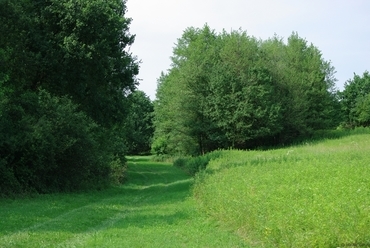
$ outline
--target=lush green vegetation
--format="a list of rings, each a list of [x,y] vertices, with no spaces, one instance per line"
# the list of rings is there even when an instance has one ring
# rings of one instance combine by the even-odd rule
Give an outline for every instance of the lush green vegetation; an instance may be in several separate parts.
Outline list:
[[[217,33],[207,25],[202,28],[190,27],[184,31],[173,50],[171,68],[158,79],[157,98],[154,104],[154,121],[155,131],[152,146],[152,153],[159,155],[167,154],[174,155],[200,155],[218,149],[254,149],[261,147],[291,144],[297,140],[309,138],[318,130],[328,130],[339,126],[346,127],[368,126],[370,122],[369,102],[370,90],[370,77],[367,71],[362,76],[356,75],[347,81],[342,93],[335,88],[335,69],[330,62],[324,59],[320,50],[294,32],[285,40],[277,36],[266,40],[259,40],[241,30]]]
[[[343,137],[336,139],[325,139],[321,141],[306,142],[297,146],[265,151],[224,151],[220,158],[210,161],[205,171],[198,174],[194,190],[194,194],[200,205],[202,211],[219,221],[220,225],[235,230],[245,241],[250,247],[336,247],[353,246],[366,247],[370,245],[370,187],[370,158],[368,154],[370,147],[370,129],[358,129],[351,132],[343,131],[336,135]]]
[[[320,50],[294,32],[285,40],[277,36],[264,40],[259,40],[242,30],[217,33],[207,25],[202,28],[188,27],[178,40],[173,52],[171,68],[158,79],[157,98],[154,103],[143,92],[135,90],[138,83],[139,59],[128,51],[135,38],[129,31],[131,19],[126,17],[126,1],[118,0],[105,1],[95,0],[42,0],[38,1],[24,0],[0,0],[0,33],[5,34],[0,37],[0,197],[20,194],[62,192],[89,189],[101,189],[109,185],[123,183],[125,176],[125,154],[148,154],[150,150],[160,158],[201,155],[205,157],[177,161],[178,166],[192,170],[191,175],[205,167],[211,155],[204,155],[218,149],[252,149],[285,145],[302,138],[310,137],[319,130],[333,129],[338,126],[346,128],[370,125],[370,77],[368,72],[347,81],[343,92],[336,91],[335,69],[330,62],[324,59]]]
[[[262,151],[243,151],[231,150],[214,152],[200,158],[181,159],[176,165],[183,165],[182,169],[202,168],[208,163],[206,169],[197,174],[195,179],[169,163],[151,162],[150,157],[130,157],[128,164],[128,181],[123,185],[104,190],[84,193],[35,195],[21,199],[0,199],[0,247],[53,247],[57,246],[80,247],[174,247],[323,247],[368,246],[370,242],[369,230],[370,216],[370,175],[368,151],[370,147],[370,129],[358,129],[354,131],[338,131],[329,133],[326,139],[307,141],[299,145],[278,149]]]
[[[127,150],[127,154],[136,155],[148,153],[149,155],[151,148],[151,143],[154,130],[153,123],[153,103],[145,93],[141,91],[135,91],[134,93],[128,96],[128,100],[129,104],[128,109],[128,113],[125,119],[124,124],[124,129],[126,133],[125,137]]]
[[[264,41],[252,37],[242,30],[217,33],[208,26],[186,29],[174,48],[171,68],[158,79],[157,98],[154,103],[142,92],[136,90],[139,60],[128,51],[135,38],[129,31],[131,20],[125,16],[127,2],[120,0],[46,0],[0,0],[0,40],[0,198],[0,247],[92,247],[182,247],[317,247],[370,246],[370,207],[369,130],[358,128],[370,126],[370,76],[368,71],[347,81],[342,92],[335,89],[335,69],[323,56],[319,49],[294,33],[285,40],[277,36]],[[169,160],[181,155],[171,167],[169,163],[154,163],[142,158],[132,158],[128,165],[128,180],[125,185],[127,169],[126,154],[147,154],[151,150],[158,160]],[[193,179],[183,171],[196,176],[194,191],[195,200],[188,196]],[[357,128],[353,131],[332,131],[338,126],[342,128]],[[286,145],[308,138],[312,139],[291,147]],[[245,152],[230,149],[254,149]],[[204,214],[216,219],[211,222]]]
[[[154,107],[155,113],[155,133],[152,148],[155,154],[168,154],[197,155],[221,148],[251,149],[264,145],[274,145],[288,142],[299,136],[308,136],[315,130],[332,128],[339,125],[339,104],[335,87],[334,67],[322,57],[320,50],[294,33],[288,38],[286,44],[283,39],[276,36],[265,41],[258,40],[241,30],[217,33],[207,25],[202,28],[187,28],[173,50],[172,66],[166,74],[162,74],[158,81],[157,96]]]
[[[360,76],[355,74],[353,79],[348,80],[345,84],[345,88],[341,94],[341,103],[343,112],[342,112],[344,119],[344,125],[348,127],[365,126],[370,126],[370,75],[368,71],[364,71],[363,76]]]
[[[220,228],[216,224],[197,212],[195,201],[190,198],[190,189],[193,179],[180,170],[167,163],[150,162],[148,157],[131,157],[128,164],[128,180],[125,185],[105,190],[86,193],[40,195],[24,199],[10,200],[0,200],[0,247],[122,247],[243,247],[243,241],[233,233]]]
[[[152,133],[151,122],[152,103],[143,92],[136,92],[139,63],[137,58],[128,51],[136,36],[129,33],[130,19],[125,17],[126,3],[120,0],[103,1],[97,0],[66,1],[53,0],[43,1],[21,0],[17,1],[1,0],[0,5],[0,112],[0,197],[35,192],[39,193],[72,191],[84,189],[98,189],[114,183],[121,183],[125,176],[125,156],[127,152],[136,153],[149,151]]]

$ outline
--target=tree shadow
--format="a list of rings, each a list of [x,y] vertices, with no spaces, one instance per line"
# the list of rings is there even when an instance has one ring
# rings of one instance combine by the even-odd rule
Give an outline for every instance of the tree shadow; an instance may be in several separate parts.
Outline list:
[[[168,164],[152,163],[150,165],[137,163],[136,165],[131,164],[131,177],[124,185],[97,192],[80,193],[68,194],[68,200],[74,207],[66,207],[63,211],[59,211],[56,215],[51,211],[47,217],[44,210],[36,214],[31,218],[43,220],[30,223],[17,230],[10,231],[7,235],[11,235],[18,233],[26,232],[39,233],[42,237],[42,233],[59,232],[68,233],[75,235],[84,233],[95,232],[100,229],[106,230],[112,227],[117,228],[125,228],[129,226],[135,226],[139,227],[150,226],[154,226],[159,224],[170,225],[179,221],[189,218],[189,214],[179,209],[174,210],[173,206],[186,200],[190,194],[190,188],[194,180],[178,169]],[[60,194],[60,198],[57,196],[48,199],[58,206],[58,201],[65,201],[60,203],[66,205],[65,198],[67,194]],[[17,215],[24,215],[17,217],[27,219],[27,211],[22,213],[18,212]],[[37,204],[50,204],[47,198]],[[28,204],[36,204],[33,202],[28,200]],[[27,209],[26,205],[23,209]]]

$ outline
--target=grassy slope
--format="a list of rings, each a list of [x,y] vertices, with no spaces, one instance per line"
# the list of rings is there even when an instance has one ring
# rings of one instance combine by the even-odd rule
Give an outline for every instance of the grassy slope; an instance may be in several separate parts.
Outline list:
[[[193,180],[178,169],[164,163],[153,163],[141,158],[131,160],[129,167],[129,181],[121,187],[99,192],[76,194],[45,195],[29,199],[15,200],[0,200],[0,247],[243,247],[243,243],[239,237],[216,227],[214,223],[201,215],[197,214],[195,202],[189,198],[189,188]]]
[[[199,176],[194,192],[204,211],[225,225],[234,230],[251,246],[262,247],[370,247],[370,134],[361,134],[344,137],[336,140],[329,140],[293,147],[268,151],[226,151],[223,158],[210,162],[206,172]]]

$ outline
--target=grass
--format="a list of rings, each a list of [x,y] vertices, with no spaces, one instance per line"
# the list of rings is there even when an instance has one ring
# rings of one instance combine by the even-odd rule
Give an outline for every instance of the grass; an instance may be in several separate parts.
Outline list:
[[[308,142],[287,148],[264,151],[223,151],[221,157],[211,160],[206,170],[198,174],[195,180],[180,169],[164,162],[152,162],[149,157],[130,157],[128,167],[128,181],[124,185],[106,190],[81,193],[40,195],[23,199],[0,199],[0,247],[370,247],[370,131],[366,129],[343,135],[333,135],[325,140]]]
[[[235,234],[217,226],[216,222],[211,220],[198,212],[196,203],[190,196],[190,190],[193,180],[179,169],[172,166],[168,163],[151,162],[148,157],[130,157],[128,167],[128,180],[126,184],[121,186],[102,191],[97,191],[85,193],[41,195],[24,199],[9,200],[4,199],[0,200],[0,247],[244,247],[243,241]]]
[[[370,247],[370,131],[358,134],[348,135],[338,139],[327,139],[320,142],[316,141],[312,143],[308,142],[298,146],[267,151],[225,151],[222,158],[211,161],[205,172],[199,174],[194,189],[194,194],[200,204],[202,211],[216,219],[222,225],[235,231],[251,247]]]

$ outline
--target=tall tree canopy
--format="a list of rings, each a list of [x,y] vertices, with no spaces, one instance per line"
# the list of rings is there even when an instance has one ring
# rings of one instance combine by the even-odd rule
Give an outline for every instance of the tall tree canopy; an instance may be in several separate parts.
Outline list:
[[[220,148],[251,148],[261,145],[287,141],[300,135],[306,135],[315,130],[330,127],[335,124],[331,118],[335,113],[334,67],[322,58],[321,52],[314,46],[294,33],[288,39],[286,44],[278,36],[264,41],[248,36],[246,32],[241,30],[236,31],[216,33],[207,25],[200,29],[188,28],[178,40],[173,52],[171,68],[159,78],[155,106],[155,132],[152,150],[158,153],[174,153],[197,154]]]
[[[33,90],[43,88],[56,95],[69,95],[84,111],[101,124],[111,124],[123,119],[125,108],[124,96],[134,89],[136,84],[135,77],[138,73],[138,64],[136,58],[131,55],[128,48],[134,41],[134,36],[130,34],[128,30],[131,19],[125,17],[126,8],[125,1],[117,0],[104,1],[96,0],[83,0],[79,1],[69,0],[39,0],[35,1],[23,0],[18,1],[2,0],[1,5],[4,13],[1,17],[2,28],[1,33],[8,35],[2,37],[0,47],[5,53],[3,63],[7,65],[6,75],[9,79],[5,86],[9,86],[16,91]]]
[[[0,0],[0,99],[0,194],[29,191],[45,192],[93,187],[99,187],[113,181],[120,181],[124,170],[125,138],[123,128],[130,105],[126,97],[136,88],[139,65],[136,57],[130,53],[129,48],[135,37],[128,32],[131,19],[125,17],[126,9],[126,2],[121,0],[104,1],[100,0]]]

